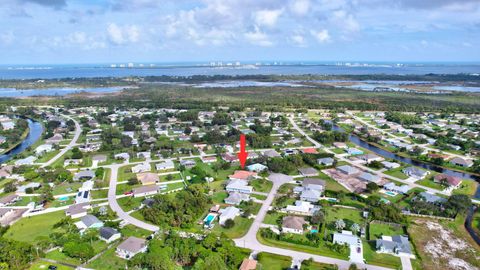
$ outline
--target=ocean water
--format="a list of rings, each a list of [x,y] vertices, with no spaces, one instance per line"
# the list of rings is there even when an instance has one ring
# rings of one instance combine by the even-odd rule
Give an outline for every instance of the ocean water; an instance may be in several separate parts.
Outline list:
[[[293,75],[311,74],[320,75],[347,75],[390,74],[407,75],[412,74],[421,75],[430,73],[441,74],[456,74],[460,73],[475,74],[480,74],[480,64],[444,64],[440,63],[430,64],[420,64],[416,63],[399,65],[386,63],[376,64],[358,64],[342,65],[321,63],[270,65],[248,65],[215,67],[197,64],[188,63],[186,64],[159,64],[152,67],[140,67],[124,68],[111,68],[110,65],[53,65],[31,66],[0,66],[0,79],[52,79],[56,78],[105,77],[148,76],[159,76],[163,75],[170,76],[215,75]]]

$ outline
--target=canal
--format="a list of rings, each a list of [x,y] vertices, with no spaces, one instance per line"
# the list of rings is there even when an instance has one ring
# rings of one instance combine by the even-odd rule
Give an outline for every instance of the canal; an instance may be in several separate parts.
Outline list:
[[[8,161],[16,155],[21,153],[26,150],[29,146],[33,145],[41,136],[43,131],[43,127],[42,124],[36,121],[27,118],[26,120],[27,120],[29,127],[29,132],[26,138],[19,144],[18,145],[7,152],[1,155],[0,156],[0,163],[4,163]]]
[[[405,163],[411,165],[423,168],[429,170],[464,179],[480,182],[480,177],[472,174],[461,172],[456,171],[448,169],[428,163],[401,156],[383,149],[382,149],[363,140],[359,137],[353,134],[350,134],[349,138],[351,142],[359,146],[377,154],[387,159],[391,159]],[[480,184],[473,197],[480,200]],[[333,129],[335,130],[344,132],[344,130],[334,124]]]

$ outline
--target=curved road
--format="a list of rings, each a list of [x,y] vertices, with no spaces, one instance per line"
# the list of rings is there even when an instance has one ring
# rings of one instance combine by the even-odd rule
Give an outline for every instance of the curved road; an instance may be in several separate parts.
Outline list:
[[[116,190],[118,174],[118,170],[121,166],[125,166],[123,164],[110,165],[111,173],[108,194],[108,202],[111,209],[117,214],[119,218],[135,226],[154,232],[158,231],[159,227],[142,221],[132,217],[121,208],[118,203],[116,197]]]
[[[68,151],[73,148],[76,144],[80,136],[82,131],[81,127],[78,122],[74,119],[68,116],[62,115],[63,116],[68,119],[73,121],[75,125],[75,133],[73,138],[67,146],[62,149],[59,153],[49,160],[41,165],[42,168],[49,166],[52,164],[61,157]]]

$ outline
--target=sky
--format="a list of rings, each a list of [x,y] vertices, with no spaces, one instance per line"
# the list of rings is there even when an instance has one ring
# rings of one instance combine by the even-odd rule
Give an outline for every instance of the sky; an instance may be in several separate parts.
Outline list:
[[[385,61],[408,62],[445,61],[480,61],[480,0],[0,0],[0,64],[61,64],[88,63],[155,62],[266,61]]]

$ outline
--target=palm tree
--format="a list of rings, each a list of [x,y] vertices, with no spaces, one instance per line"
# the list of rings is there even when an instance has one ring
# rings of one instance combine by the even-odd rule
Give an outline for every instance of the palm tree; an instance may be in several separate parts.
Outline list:
[[[344,221],[342,220],[344,219],[340,219],[336,220],[335,224],[335,228],[339,231],[343,229],[343,227],[344,229],[346,225]]]
[[[350,228],[351,231],[355,234],[356,234],[360,231],[360,227],[359,224],[355,223],[353,223]]]

